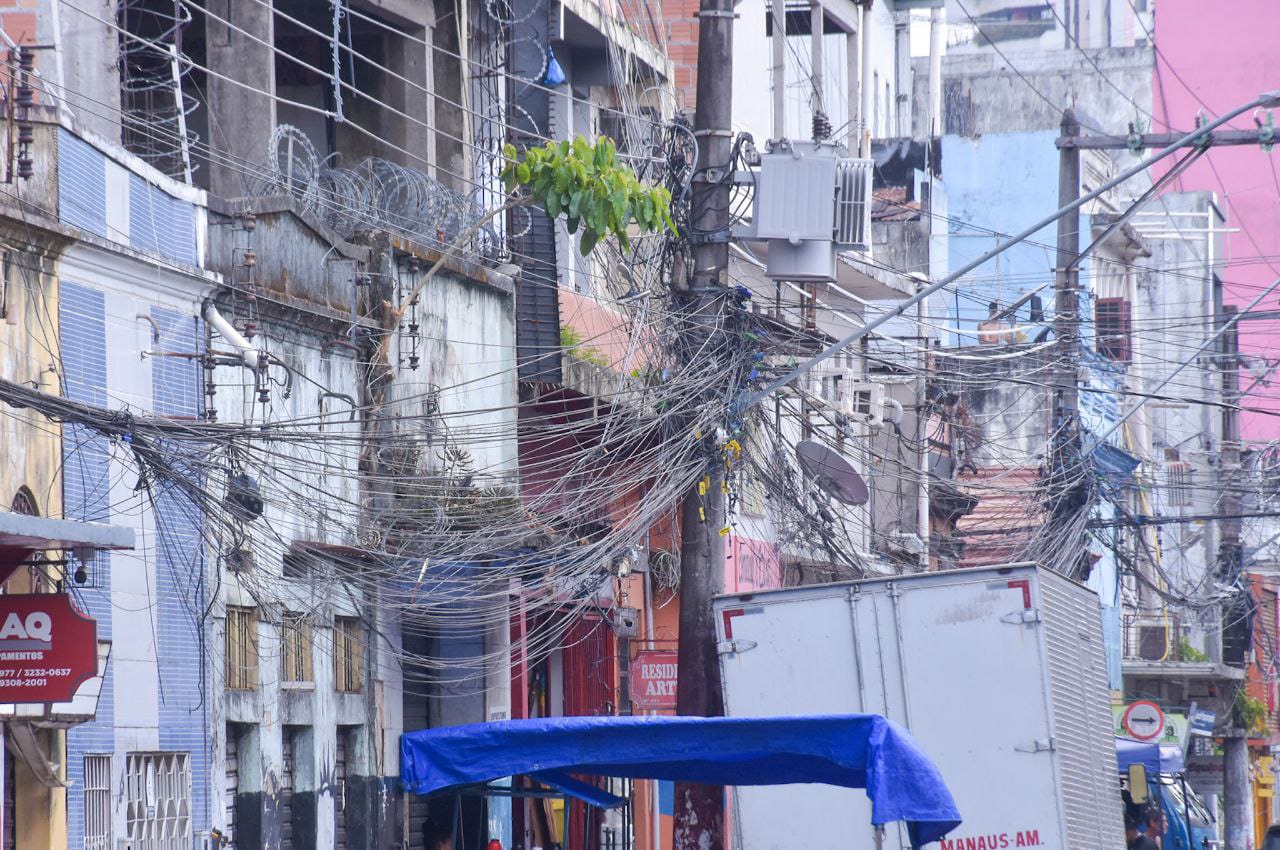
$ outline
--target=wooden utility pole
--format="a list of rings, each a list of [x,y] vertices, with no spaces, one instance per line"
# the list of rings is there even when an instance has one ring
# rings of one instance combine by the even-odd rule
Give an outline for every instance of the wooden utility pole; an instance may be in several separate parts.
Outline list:
[[[726,179],[732,147],[732,48],[733,0],[701,0],[700,9],[694,132],[700,145],[691,198],[691,221],[695,242],[685,321],[690,334],[704,340],[722,334],[726,301],[731,180]],[[682,533],[677,702],[678,715],[719,716],[724,711],[711,598],[722,588],[725,562],[725,501],[723,472],[713,434],[701,434],[708,462],[707,474],[685,495],[681,515]],[[724,850],[724,787],[681,782],[674,787],[674,850]],[[702,357],[715,358],[716,346],[713,341]]]

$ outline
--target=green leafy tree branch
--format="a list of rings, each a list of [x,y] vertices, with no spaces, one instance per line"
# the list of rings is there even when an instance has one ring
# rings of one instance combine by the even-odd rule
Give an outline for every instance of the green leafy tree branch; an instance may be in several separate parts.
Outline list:
[[[611,138],[601,137],[593,146],[580,136],[572,141],[549,142],[543,146],[526,150],[522,158],[513,145],[504,146],[505,164],[501,174],[508,192],[524,191],[529,199],[541,205],[553,219],[564,215],[569,232],[575,234],[581,225],[580,251],[585,256],[607,235],[615,236],[624,250],[630,250],[630,229],[634,224],[641,234],[659,232],[664,228],[676,229],[670,214],[670,194],[665,188],[646,186],[637,179],[631,169],[617,160],[616,146]]]

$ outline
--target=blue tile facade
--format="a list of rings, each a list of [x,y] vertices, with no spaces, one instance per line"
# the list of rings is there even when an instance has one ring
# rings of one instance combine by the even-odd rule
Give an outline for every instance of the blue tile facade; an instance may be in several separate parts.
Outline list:
[[[156,538],[150,552],[156,582],[155,635],[157,656],[164,660],[158,670],[158,736],[161,749],[190,754],[192,837],[204,834],[210,828],[211,764],[207,666],[208,631],[202,622],[210,591],[205,581],[204,518],[200,508],[180,489],[154,480],[150,507]],[[107,325],[103,292],[64,279],[61,284],[60,327],[64,378],[69,398],[97,405],[107,405]],[[111,522],[109,442],[87,430],[70,424],[64,430],[64,495],[67,517]],[[116,750],[116,700],[129,698],[115,691],[114,665],[109,666],[95,721],[71,729],[68,734],[68,849],[84,847],[84,759],[90,754],[113,754]],[[152,405],[155,414],[184,417],[195,417],[202,411],[202,369],[197,361],[175,357],[157,357],[150,360]],[[74,590],[76,602],[98,620],[100,636],[109,639],[112,631],[110,554],[99,555],[86,586]],[[150,312],[162,335],[157,350],[177,352],[200,351],[203,333],[195,317],[155,307]],[[167,447],[176,467],[196,471],[204,447]],[[113,795],[118,798],[122,763],[113,762]]]
[[[65,129],[60,127],[58,138],[58,174],[59,218],[62,222],[105,238],[107,234],[106,217],[106,159],[103,154]]]
[[[106,326],[103,293],[65,280],[61,282],[59,317],[63,375],[67,396],[73,400],[102,405],[106,403]],[[105,439],[82,427],[70,424],[64,426],[64,463],[63,478],[65,515],[69,518],[94,521],[110,520],[109,483],[110,446]],[[114,670],[108,666],[95,721],[72,728],[67,737],[69,787],[67,804],[69,849],[84,847],[84,759],[87,754],[110,753],[114,751]],[[73,589],[75,602],[97,620],[99,637],[110,640],[112,631],[112,610],[110,602],[111,553],[100,553],[91,566],[91,579],[84,588]]]
[[[129,201],[130,217],[130,244],[137,250],[146,251],[189,266],[196,265],[196,242],[195,238],[196,214],[193,205],[175,198],[133,173],[130,177]]]
[[[163,661],[159,673],[159,704],[160,746],[164,750],[190,753],[192,780],[192,826],[197,836],[209,830],[210,772],[209,682],[205,663],[210,633],[203,616],[209,601],[203,541],[204,517],[199,505],[177,486],[157,484],[153,505],[156,526],[157,654]],[[172,357],[159,357],[152,359],[152,395],[154,412],[162,415],[188,417],[199,415],[202,408],[202,369],[197,361]],[[161,332],[160,350],[172,352],[198,352],[203,335],[195,318],[153,306],[151,314]],[[172,451],[176,467],[199,480],[198,463],[207,450],[187,445]]]

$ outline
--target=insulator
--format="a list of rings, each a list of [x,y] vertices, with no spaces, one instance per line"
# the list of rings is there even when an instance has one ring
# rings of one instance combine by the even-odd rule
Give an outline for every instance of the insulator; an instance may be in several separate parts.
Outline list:
[[[820,111],[815,111],[813,115],[812,124],[812,133],[814,141],[822,141],[831,137],[833,131],[830,120],[824,112]]]

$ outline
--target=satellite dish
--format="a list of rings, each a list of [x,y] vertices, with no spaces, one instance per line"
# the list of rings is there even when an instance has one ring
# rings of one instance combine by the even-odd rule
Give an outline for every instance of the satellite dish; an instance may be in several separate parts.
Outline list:
[[[843,503],[856,506],[865,504],[869,499],[868,487],[863,479],[843,456],[821,444],[813,441],[803,441],[796,446],[797,459],[803,470],[815,480],[819,487]]]

